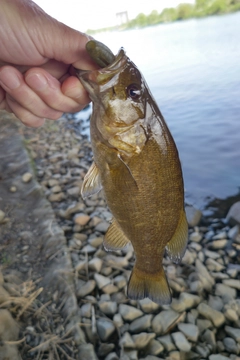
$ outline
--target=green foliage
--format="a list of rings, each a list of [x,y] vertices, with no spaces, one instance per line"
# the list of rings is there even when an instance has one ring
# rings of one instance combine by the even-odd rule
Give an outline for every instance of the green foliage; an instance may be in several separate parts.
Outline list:
[[[148,15],[141,13],[134,19],[125,24],[121,25],[120,29],[124,30],[124,29],[144,27],[161,23],[171,22],[176,21],[183,20],[195,17],[201,17],[238,11],[240,10],[240,0],[194,0],[196,1],[194,5],[188,3],[184,3],[180,4],[175,8],[165,8],[160,14],[155,9]],[[116,26],[117,27],[106,28],[98,30],[88,30],[87,33],[91,34],[95,34],[96,32],[103,31],[118,29],[120,27]]]
[[[177,10],[174,8],[168,8],[164,9],[161,13],[159,17],[161,23],[162,22],[169,22],[177,20]]]
[[[176,10],[177,10],[177,20],[181,20],[186,19],[193,17],[194,10],[194,6],[190,4],[186,3],[182,3],[184,4],[179,4],[179,5]]]

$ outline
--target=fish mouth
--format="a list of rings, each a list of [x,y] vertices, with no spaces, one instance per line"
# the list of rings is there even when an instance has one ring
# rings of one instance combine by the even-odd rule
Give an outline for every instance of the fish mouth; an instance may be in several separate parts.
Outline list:
[[[86,90],[88,91],[90,95],[97,89],[95,88],[106,84],[113,79],[115,75],[119,73],[124,69],[126,65],[129,60],[123,48],[120,48],[120,49],[113,62],[109,65],[103,68],[96,70],[82,70],[76,69],[76,74],[79,79]]]

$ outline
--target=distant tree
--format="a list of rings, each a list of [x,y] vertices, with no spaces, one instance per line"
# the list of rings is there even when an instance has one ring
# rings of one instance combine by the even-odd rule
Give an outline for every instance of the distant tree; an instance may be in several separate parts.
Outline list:
[[[161,13],[159,17],[160,18],[160,22],[171,22],[176,20],[177,18],[177,10],[174,8],[167,8],[165,9],[164,9]]]
[[[179,4],[176,10],[177,10],[177,18],[178,20],[187,19],[193,16],[193,14],[194,6],[192,4],[184,3],[183,4]]]
[[[206,10],[206,15],[210,15],[215,14],[227,12],[229,4],[229,0],[215,0],[210,4]]]
[[[150,14],[149,16],[148,14],[148,23],[149,25],[153,25],[159,23],[159,12],[158,14],[157,10],[153,10]]]
[[[148,20],[146,15],[142,13],[141,12],[138,16],[137,14],[136,20],[135,18],[137,26],[142,27],[147,26],[148,24]]]

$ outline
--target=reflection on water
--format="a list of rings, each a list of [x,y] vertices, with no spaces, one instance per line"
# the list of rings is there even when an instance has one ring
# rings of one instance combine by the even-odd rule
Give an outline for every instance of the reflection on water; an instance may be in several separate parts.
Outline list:
[[[235,14],[181,22],[142,29],[116,33],[103,33],[96,35],[97,39],[105,43],[116,53],[121,46],[125,48],[129,57],[135,62],[144,75],[177,143],[183,168],[187,200],[200,206],[206,196],[210,196],[223,198],[236,193],[240,182],[240,103],[239,99],[240,91],[240,44],[239,40],[240,26],[240,12]]]

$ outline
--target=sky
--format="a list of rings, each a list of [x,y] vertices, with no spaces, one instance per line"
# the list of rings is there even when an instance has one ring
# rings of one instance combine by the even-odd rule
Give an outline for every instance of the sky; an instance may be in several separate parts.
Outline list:
[[[58,0],[57,2],[54,0],[35,0],[34,2],[36,3],[51,16],[73,28],[84,32],[88,29],[96,29],[113,26],[119,24],[115,13],[127,11],[129,19],[133,19],[140,13],[150,14],[152,10],[156,10],[160,12],[167,7],[175,7],[180,3],[194,3],[194,0],[117,0],[119,1],[111,0],[89,0],[85,1],[79,0]]]

